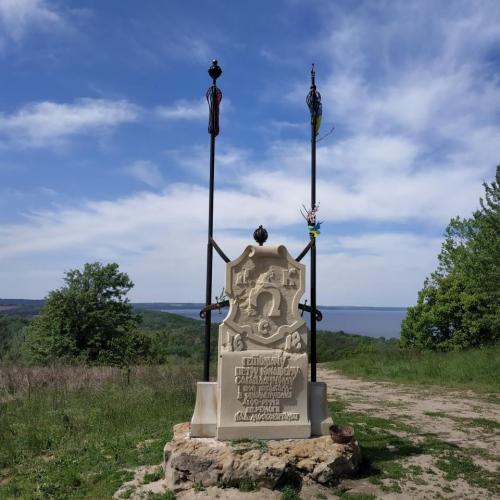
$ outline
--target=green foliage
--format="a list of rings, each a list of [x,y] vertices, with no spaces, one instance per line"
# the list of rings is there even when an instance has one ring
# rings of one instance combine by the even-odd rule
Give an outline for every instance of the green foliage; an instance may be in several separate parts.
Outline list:
[[[25,318],[13,316],[4,316],[0,315],[0,360],[18,360],[21,354],[22,346],[24,342],[29,321]]]
[[[255,491],[257,488],[255,481],[248,479],[241,479],[238,486],[239,491],[244,492],[248,492]]]
[[[150,483],[159,481],[163,479],[164,477],[163,469],[160,466],[158,469],[152,472],[144,474],[143,481],[142,479],[143,484],[148,484]]]
[[[205,491],[205,487],[203,485],[201,481],[196,481],[198,482],[194,482],[192,487],[194,491],[198,493],[199,492]]]
[[[296,489],[289,485],[285,485],[281,491],[281,495],[280,496],[281,500],[300,500],[300,495]]]
[[[470,219],[453,218],[445,231],[445,239],[439,257],[438,269],[425,281],[423,289],[419,292],[417,304],[409,309],[408,314],[402,324],[401,339],[402,346],[407,347],[442,350],[463,349],[497,343],[500,339],[500,165],[496,172],[496,180],[490,184],[484,183],[485,195],[480,201],[480,207]]]
[[[176,500],[176,496],[175,494],[172,490],[168,490],[163,493],[157,493],[149,492],[147,498],[147,500]]]
[[[238,438],[240,439],[231,440],[230,443],[231,447],[233,447],[236,454],[244,454],[250,451],[254,450],[258,450],[264,453],[268,451],[268,446],[267,441],[258,439],[250,438]]]
[[[202,332],[202,322],[170,313],[153,311],[141,310],[142,322],[139,327],[139,331],[150,339],[151,346],[150,351],[149,362],[154,363],[162,363],[174,358],[180,358],[185,359],[190,358],[196,361],[201,360],[204,346],[203,342],[204,338]],[[217,337],[216,332],[216,325],[214,325],[212,338],[212,342],[216,341]],[[213,348],[212,353],[217,353],[216,345],[212,343]]]
[[[126,273],[120,272],[116,263],[105,265],[97,263],[85,264],[83,271],[76,269],[65,273],[64,286],[49,293],[40,315],[33,320],[29,328],[26,348],[29,358],[36,362],[45,363],[58,359],[76,359],[87,362],[95,362],[114,365],[125,365],[150,351],[150,342],[148,337],[134,332],[140,321],[140,315],[134,312],[133,308],[125,297],[129,290],[134,286]]]
[[[341,332],[317,331],[317,358],[318,362],[324,362],[348,358],[363,353],[381,353],[390,352],[398,349],[399,344],[396,339],[373,338],[365,336],[349,334]]]

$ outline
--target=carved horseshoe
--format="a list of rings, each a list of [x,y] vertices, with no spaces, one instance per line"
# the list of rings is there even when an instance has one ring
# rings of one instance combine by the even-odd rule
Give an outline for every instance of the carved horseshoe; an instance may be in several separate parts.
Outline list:
[[[265,292],[271,294],[273,299],[271,309],[268,314],[269,317],[275,317],[280,315],[280,311],[281,295],[277,288],[271,287],[260,286],[250,291],[249,304],[255,308],[257,307],[257,299],[260,294]]]

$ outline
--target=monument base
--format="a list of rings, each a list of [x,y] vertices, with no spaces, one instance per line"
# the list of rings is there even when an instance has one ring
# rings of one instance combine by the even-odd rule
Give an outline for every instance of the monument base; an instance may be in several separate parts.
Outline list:
[[[329,429],[333,422],[328,410],[327,397],[327,387],[325,382],[309,382],[309,413],[311,425],[311,436],[320,436],[329,435]]]
[[[357,474],[361,461],[361,454],[358,444],[354,441],[348,444],[337,444],[332,442],[330,436],[304,439],[291,439],[263,441],[259,440],[220,441],[214,438],[193,438],[189,436],[189,423],[175,425],[173,439],[164,448],[164,464],[165,478],[169,488],[175,491],[188,490],[196,483],[206,487],[215,486],[236,487],[243,482],[251,481],[258,488],[278,489],[291,482],[296,485],[309,484],[317,484],[326,485],[335,484],[340,478]]]
[[[217,382],[197,382],[196,402],[190,426],[190,437],[212,437],[216,436],[217,428]]]
[[[309,402],[310,432],[306,425],[304,429],[297,429],[298,435],[281,435],[279,428],[268,427],[269,431],[269,435],[263,436],[254,436],[251,431],[246,437],[251,438],[258,437],[268,439],[297,438],[303,438],[311,436],[320,436],[329,435],[329,428],[333,423],[328,411],[327,400],[327,388],[325,382],[309,382]],[[190,426],[190,437],[217,437],[217,382],[198,382],[197,387],[196,402]],[[219,439],[235,439],[241,436],[236,435],[236,432],[234,436],[230,433],[219,436]],[[285,429],[285,432],[290,432]]]

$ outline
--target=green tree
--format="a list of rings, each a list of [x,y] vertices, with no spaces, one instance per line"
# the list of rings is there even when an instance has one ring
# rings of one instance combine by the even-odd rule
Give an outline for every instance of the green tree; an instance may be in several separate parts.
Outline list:
[[[34,362],[46,362],[56,359],[76,359],[86,362],[126,365],[148,350],[148,339],[135,331],[140,321],[140,315],[134,312],[133,307],[125,296],[134,285],[126,273],[120,272],[118,264],[114,263],[103,265],[97,262],[85,264],[83,271],[76,269],[65,272],[64,286],[49,293],[39,316],[34,319],[29,327],[26,345],[28,355]]]
[[[0,359],[7,360],[16,360],[20,358],[21,354],[22,346],[24,342],[27,326],[29,322],[28,319],[15,316],[6,316],[0,315]]]
[[[402,324],[401,340],[402,346],[445,350],[478,347],[498,342],[500,338],[500,166],[497,166],[495,179],[491,184],[483,183],[485,194],[480,200],[480,207],[468,220],[458,217],[451,220],[445,232],[437,270],[425,281],[423,289],[419,292],[417,304],[409,309],[407,316]]]

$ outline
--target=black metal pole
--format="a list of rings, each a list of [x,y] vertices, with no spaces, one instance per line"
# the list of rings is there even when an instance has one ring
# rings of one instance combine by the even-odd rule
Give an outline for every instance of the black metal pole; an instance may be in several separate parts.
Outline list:
[[[321,103],[321,98],[316,89],[314,63],[311,69],[311,87],[307,99],[307,103],[311,113],[311,210],[314,210],[316,206],[316,146],[317,126]],[[310,349],[311,377],[311,382],[316,382],[317,378],[317,372],[316,367],[317,361],[316,334],[317,336],[316,323],[316,263],[316,238],[314,234],[310,234],[311,240],[310,269],[310,299],[312,312],[310,316],[310,330],[311,334]]]
[[[210,168],[209,191],[208,228],[207,253],[206,294],[206,306],[210,305],[212,300],[212,277],[213,255],[213,246],[212,242],[213,234],[213,217],[214,195],[215,157],[215,138],[219,132],[219,126],[218,122],[219,114],[219,105],[222,95],[215,82],[222,72],[215,59],[208,71],[212,79],[212,85],[208,90],[206,95],[209,106],[209,124],[208,129],[210,136]],[[210,377],[210,348],[211,326],[211,311],[207,310],[205,318],[204,335],[205,339],[203,380],[207,382]]]

